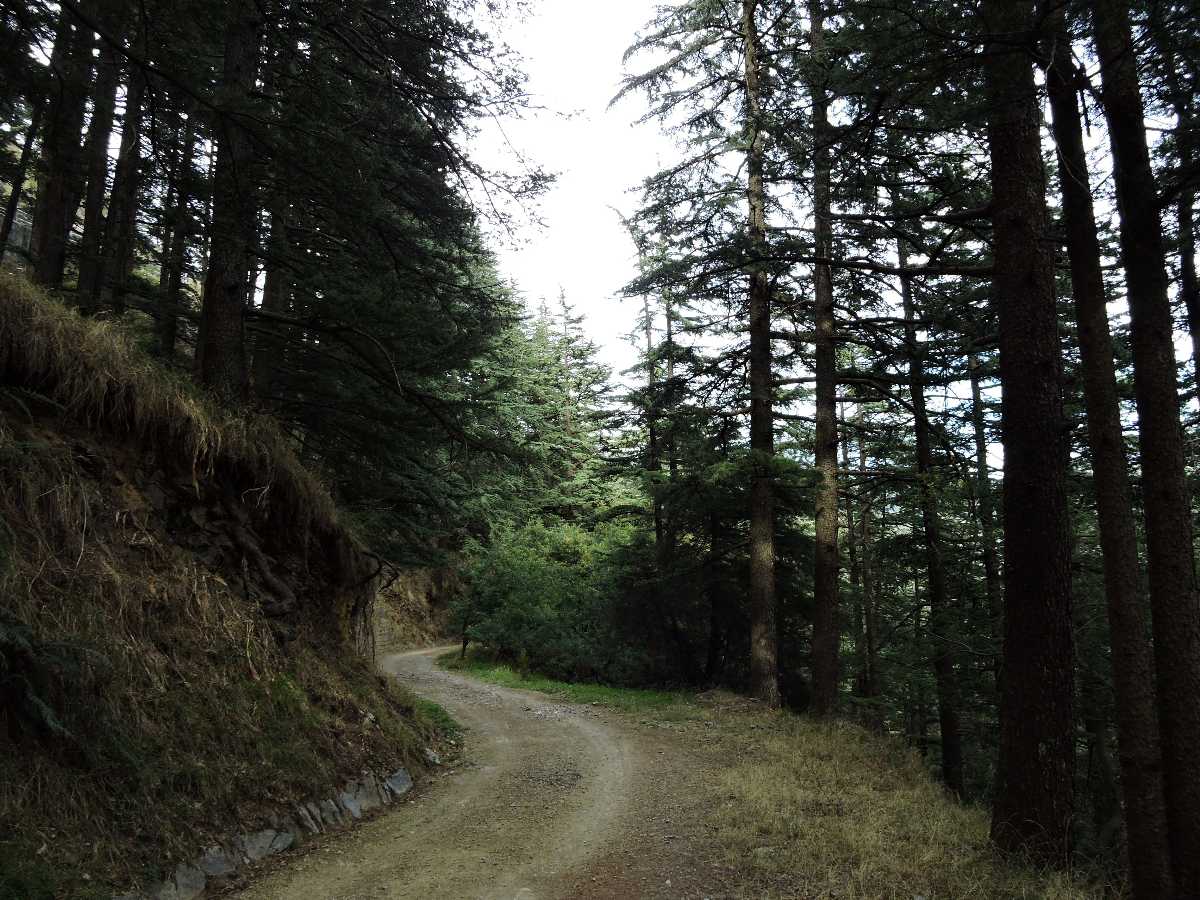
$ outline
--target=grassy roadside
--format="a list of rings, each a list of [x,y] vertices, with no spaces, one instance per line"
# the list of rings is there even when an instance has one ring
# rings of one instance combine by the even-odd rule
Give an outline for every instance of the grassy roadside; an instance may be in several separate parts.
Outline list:
[[[486,682],[504,687],[541,692],[567,702],[608,706],[628,713],[653,712],[665,718],[684,716],[696,712],[693,695],[683,692],[631,689],[591,683],[574,683],[557,681],[535,673],[522,674],[507,664],[493,660],[480,653],[468,653],[465,659],[460,659],[459,651],[452,651],[437,658],[438,665],[449,670],[461,672]]]
[[[983,900],[1095,900],[1122,895],[1118,887],[1091,883],[1083,873],[1047,873],[998,856],[988,842],[988,815],[982,808],[958,805],[932,780],[919,756],[897,740],[877,737],[850,723],[817,723],[792,714],[765,712],[750,701],[721,691],[698,694],[636,690],[559,682],[536,675],[523,677],[509,666],[475,655],[461,661],[449,653],[438,664],[493,684],[541,692],[566,701],[607,705],[646,724],[667,725],[679,735],[680,752],[694,755],[698,767],[714,774],[688,787],[709,793],[703,806],[711,812],[707,824],[746,897],[958,900],[962,897]]]

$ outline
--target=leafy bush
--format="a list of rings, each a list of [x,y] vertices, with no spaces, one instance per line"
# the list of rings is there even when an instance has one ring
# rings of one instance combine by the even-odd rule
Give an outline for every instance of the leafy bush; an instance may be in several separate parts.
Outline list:
[[[573,524],[548,525],[536,523],[498,532],[489,545],[471,548],[470,591],[455,605],[454,619],[466,638],[480,642],[525,671],[532,668],[556,678],[572,680],[606,680],[622,682],[637,680],[639,665],[638,654],[615,634],[615,610],[618,594],[612,557],[630,539],[628,526],[606,525],[590,531]]]

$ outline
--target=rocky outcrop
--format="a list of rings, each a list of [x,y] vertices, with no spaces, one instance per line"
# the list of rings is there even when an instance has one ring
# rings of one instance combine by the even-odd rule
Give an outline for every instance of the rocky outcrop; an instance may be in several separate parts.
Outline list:
[[[420,647],[434,646],[444,641],[449,633],[450,605],[462,590],[462,581],[457,566],[452,562],[440,568],[417,568],[405,570],[384,578],[373,608],[373,623],[376,642],[381,653]]]
[[[210,846],[191,862],[178,864],[169,878],[145,891],[123,894],[114,900],[195,900],[204,896],[209,888],[222,886],[225,881],[241,869],[296,846],[305,838],[349,827],[369,813],[391,804],[411,790],[414,783],[408,770],[400,769],[383,779],[370,772],[363,772],[361,777],[344,785],[333,797],[298,804],[293,810],[275,816],[268,827],[253,832],[238,834]]]

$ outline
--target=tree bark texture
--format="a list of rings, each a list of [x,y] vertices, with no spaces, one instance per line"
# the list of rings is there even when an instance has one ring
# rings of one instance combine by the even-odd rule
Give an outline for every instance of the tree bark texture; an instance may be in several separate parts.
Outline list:
[[[50,66],[52,75],[46,127],[42,145],[39,185],[33,220],[31,250],[34,277],[42,284],[54,288],[61,286],[64,275],[69,234],[81,176],[81,139],[91,66],[92,34],[76,23],[70,12],[64,8],[60,11]]]
[[[1092,6],[1095,39],[1102,70],[1102,100],[1109,129],[1121,231],[1121,252],[1128,294],[1145,516],[1147,555],[1169,834],[1175,897],[1200,897],[1200,757],[1195,748],[1200,729],[1200,595],[1197,591],[1191,511],[1186,481],[1171,308],[1168,296],[1164,244],[1146,138],[1144,114],[1127,4],[1112,0],[1097,0]]]
[[[124,313],[124,296],[133,262],[137,232],[136,225],[138,194],[142,172],[141,140],[144,111],[143,106],[147,86],[144,73],[136,66],[130,65],[121,140],[108,210],[102,269],[96,281],[93,303],[97,303],[102,285],[106,282],[110,288],[110,305],[116,314]]]
[[[1004,465],[1004,647],[997,793],[993,809],[991,838],[1002,849],[1020,852],[1050,864],[1063,865],[1069,860],[1075,754],[1070,538],[1066,484],[1066,426],[1062,402],[1062,367],[1055,299],[1053,244],[1049,241],[1040,132],[1041,118],[1033,72],[1033,47],[1023,45],[1032,38],[1033,6],[1032,0],[984,0],[983,13],[989,37],[983,58],[989,109],[988,138],[992,169],[994,249],[994,300],[998,307]]]
[[[219,93],[221,110],[215,125],[216,144],[209,263],[205,281],[198,351],[199,380],[227,401],[246,401],[249,388],[244,319],[247,296],[247,274],[252,264],[257,214],[256,195],[252,178],[254,150],[251,138],[240,121],[253,91],[257,65],[258,29],[256,5],[245,0],[230,4],[226,26],[223,71]]]
[[[197,123],[193,112],[183,125],[184,133],[183,145],[176,175],[176,184],[173,192],[175,208],[171,212],[171,234],[168,242],[167,279],[161,306],[158,327],[160,355],[170,360],[175,354],[178,317],[181,306],[183,277],[186,265],[186,252],[191,220],[189,210],[193,181],[193,158],[197,133]]]
[[[1047,82],[1053,119],[1081,361],[1081,371],[1096,500],[1112,658],[1120,768],[1128,837],[1132,891],[1138,900],[1170,896],[1170,863],[1166,824],[1148,604],[1142,584],[1131,486],[1126,455],[1098,238],[1082,127],[1076,93],[1083,77],[1073,61],[1064,10],[1060,7],[1051,17],[1047,53]]]
[[[100,292],[100,279],[103,268],[101,256],[105,224],[104,209],[107,198],[109,141],[113,125],[120,68],[116,52],[108,42],[101,41],[100,50],[95,66],[96,74],[92,93],[93,109],[84,151],[87,169],[87,183],[84,201],[84,215],[77,290],[81,307],[85,309],[93,308]]]
[[[750,674],[752,694],[771,708],[780,705],[776,626],[775,525],[773,475],[774,450],[770,283],[759,258],[751,262],[749,277],[750,392],[751,396],[750,439],[753,458],[750,519]],[[758,31],[756,22],[757,0],[743,0],[741,21],[745,63],[744,82],[747,114],[748,228],[752,251],[758,258],[766,255],[766,224],[761,93]]]
[[[836,409],[837,371],[832,281],[829,265],[814,266],[815,333],[814,340],[816,389],[815,464],[818,476],[815,516],[814,615],[812,644],[813,714],[820,716],[833,714],[837,704],[839,673],[838,581],[839,569],[838,542],[838,439]],[[815,251],[817,258],[828,258],[832,251],[830,212],[830,131],[828,121],[828,99],[824,85],[816,75],[809,84],[813,110],[813,140]],[[809,0],[810,46],[815,66],[821,64],[824,54],[824,12],[821,0]]]

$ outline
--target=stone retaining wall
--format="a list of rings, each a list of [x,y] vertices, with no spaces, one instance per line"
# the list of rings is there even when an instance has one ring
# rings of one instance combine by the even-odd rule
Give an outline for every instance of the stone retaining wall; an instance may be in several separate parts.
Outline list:
[[[383,779],[367,771],[357,780],[348,783],[333,797],[301,803],[289,812],[272,817],[271,827],[249,833],[239,834],[211,846],[190,863],[180,863],[170,878],[144,892],[124,894],[114,900],[194,900],[204,896],[207,888],[218,886],[240,869],[291,848],[307,834],[311,836],[347,828],[367,813],[393,803],[412,789],[414,780],[406,769],[401,769]]]

